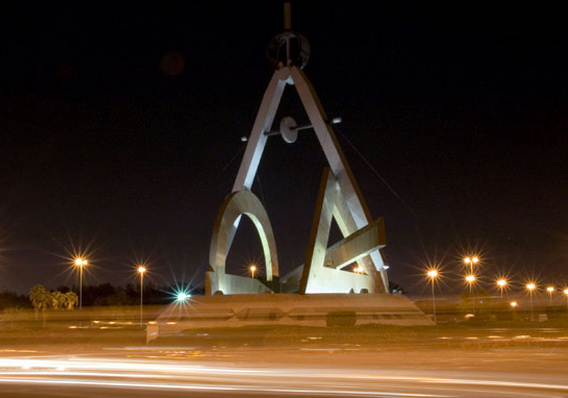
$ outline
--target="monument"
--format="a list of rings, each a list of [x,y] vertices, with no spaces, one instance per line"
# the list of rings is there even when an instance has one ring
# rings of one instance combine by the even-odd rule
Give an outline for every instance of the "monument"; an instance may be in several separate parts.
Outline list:
[[[340,316],[348,317],[353,324],[368,323],[386,323],[408,325],[425,325],[433,323],[404,296],[389,293],[386,267],[380,251],[386,244],[384,218],[373,220],[333,129],[341,120],[328,118],[314,88],[303,71],[309,59],[310,46],[306,38],[291,29],[289,3],[285,3],[284,31],[274,37],[268,47],[267,55],[275,70],[262,99],[232,190],[221,206],[214,225],[209,254],[209,266],[205,276],[205,296],[195,298],[188,304],[174,303],[155,320],[148,325],[148,339],[193,328],[220,326],[238,326],[248,324],[297,324],[319,326],[334,324]],[[279,136],[290,145],[295,143],[299,133],[308,134],[310,129],[315,133],[328,164],[323,171],[304,264],[285,275],[280,276],[276,241],[268,214],[261,201],[251,190],[268,139]],[[255,226],[261,241],[266,271],[264,279],[234,275],[226,272],[226,260],[242,216],[249,217]],[[284,90],[289,87],[295,88],[309,119],[309,124],[299,126],[291,115],[281,118],[275,130],[274,121]],[[336,222],[344,238],[332,245],[328,244],[332,220]]]

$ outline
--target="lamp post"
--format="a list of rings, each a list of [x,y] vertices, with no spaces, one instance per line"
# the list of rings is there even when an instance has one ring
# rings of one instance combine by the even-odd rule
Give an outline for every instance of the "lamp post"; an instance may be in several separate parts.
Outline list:
[[[83,271],[83,267],[87,265],[88,264],[87,260],[79,257],[74,260],[74,264],[79,270],[79,306],[80,312],[82,309],[82,289]]]
[[[526,287],[528,289],[530,301],[531,313],[531,321],[534,321],[534,317],[533,300],[532,298],[533,292],[536,288],[536,284],[531,282],[527,284]]]
[[[501,301],[503,298],[503,291],[504,289],[507,285],[507,280],[503,278],[497,280],[497,284],[500,291],[500,295]]]
[[[254,278],[255,277],[255,273],[257,269],[256,265],[252,264],[253,265],[250,265],[249,269],[251,273],[251,278]]]
[[[475,314],[475,301],[473,297],[473,284],[475,281],[476,280],[475,275],[471,274],[469,275],[467,275],[465,279],[468,284],[469,284],[470,296],[470,297],[472,301],[472,313]]]
[[[465,257],[464,259],[464,263],[470,267],[470,274],[473,274],[473,267],[479,262],[479,258],[477,256],[473,256],[471,257]]]
[[[435,289],[434,287],[436,278],[440,275],[436,269],[432,269],[427,272],[427,274],[431,281],[432,304],[432,308],[434,317],[434,323],[438,322],[437,321],[436,313],[435,296]]]
[[[466,282],[470,283],[469,284],[470,290],[470,296],[472,300],[472,305],[473,313],[475,313],[475,305],[473,297],[473,283],[475,282],[474,267],[479,261],[479,258],[476,256],[468,256],[463,259],[463,260],[467,267],[468,265],[469,267],[469,274],[466,278]],[[470,280],[467,279],[469,278]]]
[[[144,274],[147,270],[145,266],[141,265],[139,265],[137,269],[137,270],[140,275],[140,327],[144,326],[143,325],[143,280]]]
[[[178,309],[178,319],[180,319],[181,321],[182,315],[182,307],[184,307],[184,312],[185,310],[186,303],[191,297],[191,296],[188,292],[179,290],[175,295],[176,299],[176,306]]]
[[[550,306],[552,306],[552,295],[555,290],[556,289],[552,286],[548,286],[546,289],[549,294]]]

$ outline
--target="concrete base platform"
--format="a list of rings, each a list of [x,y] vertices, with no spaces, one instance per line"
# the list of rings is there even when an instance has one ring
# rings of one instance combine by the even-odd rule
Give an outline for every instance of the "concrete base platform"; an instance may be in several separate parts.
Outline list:
[[[238,295],[220,295],[193,297],[188,302],[171,304],[158,316],[157,320],[149,323],[147,329],[147,342],[162,336],[173,335],[189,329],[220,327],[237,327],[249,325],[293,325],[329,327],[338,326],[351,326],[371,323],[407,326],[432,325],[435,324],[405,296],[393,294],[242,294]]]

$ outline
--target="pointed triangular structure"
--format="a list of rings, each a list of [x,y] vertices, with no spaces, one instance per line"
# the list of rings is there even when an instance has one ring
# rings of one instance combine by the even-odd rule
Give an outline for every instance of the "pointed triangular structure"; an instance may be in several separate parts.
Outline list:
[[[312,86],[301,69],[295,66],[281,68],[275,72],[266,91],[250,135],[246,150],[233,187],[233,192],[251,188],[268,138],[268,133],[271,127],[286,84],[295,86],[333,174],[337,179],[345,196],[347,204],[357,227],[361,228],[368,224],[371,220],[369,212],[333,130],[331,123],[328,119]]]
[[[342,194],[341,228],[344,236],[351,234],[360,229],[365,227],[373,221],[333,130],[331,122],[326,115],[313,87],[301,69],[295,66],[288,66],[276,70],[266,90],[251,132],[242,162],[233,187],[233,192],[251,189],[269,134],[270,130],[286,85],[294,85],[296,89],[327,160],[333,176]],[[366,263],[372,265],[377,278],[381,279],[381,286],[376,285],[370,292],[379,292],[388,291],[388,283],[382,257],[378,249],[370,253],[370,258]],[[239,227],[237,222],[232,228]]]

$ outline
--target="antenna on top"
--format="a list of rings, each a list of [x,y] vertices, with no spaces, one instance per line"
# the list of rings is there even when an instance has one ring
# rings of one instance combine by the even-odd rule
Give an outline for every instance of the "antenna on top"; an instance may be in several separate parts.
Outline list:
[[[308,63],[310,52],[310,46],[308,40],[303,36],[297,32],[293,31],[291,27],[291,3],[287,0],[284,4],[284,30],[272,38],[267,48],[266,54],[272,66],[276,69],[284,67],[297,66],[302,68]]]
[[[285,2],[284,5],[284,27],[285,31],[290,31],[291,29],[291,5],[289,2]],[[292,63],[292,61],[290,57],[290,37],[286,37],[285,41],[286,43],[286,66],[290,66]]]
[[[284,29],[287,30],[291,30],[291,3],[289,2],[285,2],[284,5]]]

